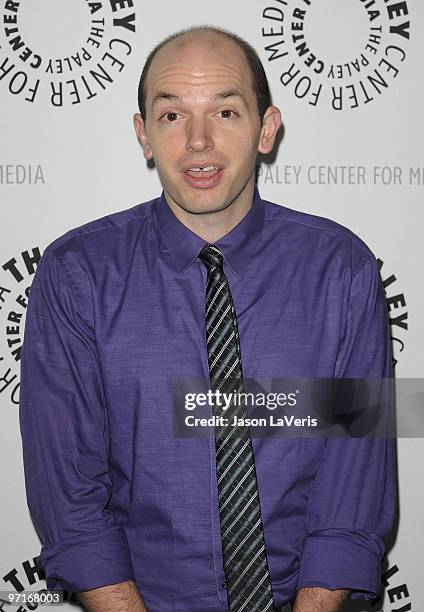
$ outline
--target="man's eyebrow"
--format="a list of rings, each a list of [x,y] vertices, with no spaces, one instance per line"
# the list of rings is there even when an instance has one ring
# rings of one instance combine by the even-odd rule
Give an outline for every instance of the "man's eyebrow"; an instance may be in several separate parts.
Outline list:
[[[158,92],[154,97],[152,103],[153,104],[158,101],[161,100],[181,100],[181,96],[180,96],[162,91],[163,92]]]
[[[218,92],[210,97],[210,101],[214,101],[226,99],[230,97],[239,97],[247,107],[247,104],[245,98],[240,91],[236,90],[228,90],[226,91]],[[175,101],[179,101],[183,100],[181,96],[164,91],[159,91],[154,97],[152,103],[153,104],[158,101],[162,100]]]
[[[244,97],[240,91],[236,90],[229,90],[225,91],[219,92],[210,97],[212,101],[229,98],[230,97],[239,97],[244,103],[247,106],[246,101]]]

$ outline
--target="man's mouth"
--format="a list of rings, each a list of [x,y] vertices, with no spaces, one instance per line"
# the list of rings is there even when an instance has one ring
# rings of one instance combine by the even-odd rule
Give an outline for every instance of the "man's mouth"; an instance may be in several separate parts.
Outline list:
[[[203,165],[199,165],[203,162],[197,163],[190,167],[184,169],[183,175],[188,184],[193,188],[198,189],[210,189],[216,187],[222,179],[223,169],[212,164],[208,161],[204,161]]]
[[[212,177],[219,172],[219,168],[212,165],[202,167],[197,167],[189,168],[185,173],[195,178]]]

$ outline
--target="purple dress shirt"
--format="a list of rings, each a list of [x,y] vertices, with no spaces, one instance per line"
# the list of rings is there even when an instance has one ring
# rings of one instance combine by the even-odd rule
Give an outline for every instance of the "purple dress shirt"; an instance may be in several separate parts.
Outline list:
[[[36,270],[29,300],[22,357],[20,417],[28,505],[42,543],[40,565],[45,569],[48,587],[80,591],[134,579],[150,612],[224,612],[228,610],[221,546],[213,436],[190,439],[173,436],[172,378],[209,377],[204,318],[207,271],[197,255],[206,242],[183,225],[174,215],[163,196],[91,222],[66,233],[47,247]],[[256,188],[251,209],[233,230],[215,243],[223,252],[224,265],[237,313],[244,378],[301,377],[391,377],[391,353],[386,302],[376,260],[366,245],[349,230],[332,221],[263,201]],[[278,606],[292,599],[300,587],[351,588],[353,597],[370,597],[380,591],[380,563],[395,511],[395,464],[393,439],[339,438],[326,439],[253,437],[253,442],[267,554],[275,602]]]

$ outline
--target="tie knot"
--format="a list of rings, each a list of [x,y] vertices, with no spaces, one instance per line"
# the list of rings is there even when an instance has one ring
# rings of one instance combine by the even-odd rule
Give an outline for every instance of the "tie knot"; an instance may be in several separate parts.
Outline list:
[[[207,268],[210,270],[216,269],[222,271],[223,269],[223,256],[220,250],[214,245],[206,244],[199,253],[199,257]]]

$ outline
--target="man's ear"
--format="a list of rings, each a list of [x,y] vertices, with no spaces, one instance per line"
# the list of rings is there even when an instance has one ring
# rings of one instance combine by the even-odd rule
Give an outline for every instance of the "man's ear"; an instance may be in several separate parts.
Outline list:
[[[279,109],[274,106],[269,106],[264,114],[258,147],[258,153],[267,154],[272,151],[277,133],[281,125],[281,114]]]
[[[153,154],[151,150],[145,128],[145,124],[140,114],[136,113],[133,118],[134,127],[141,145],[143,149],[143,154],[147,161],[153,158]]]

